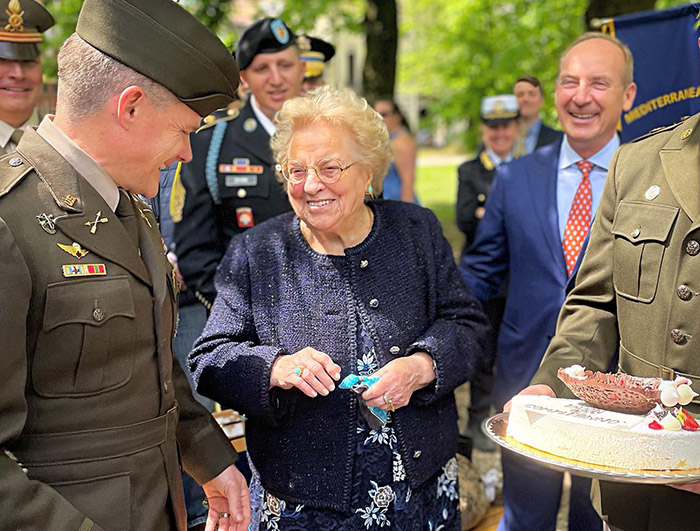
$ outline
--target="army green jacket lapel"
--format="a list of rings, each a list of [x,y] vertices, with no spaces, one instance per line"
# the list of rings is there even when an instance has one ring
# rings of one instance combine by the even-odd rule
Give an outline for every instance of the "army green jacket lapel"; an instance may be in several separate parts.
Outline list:
[[[697,114],[676,129],[672,137],[660,151],[660,156],[666,179],[673,194],[678,203],[692,221],[692,231],[700,224],[700,177],[698,169],[700,162],[700,132],[699,128],[700,114]]]
[[[151,278],[133,243],[116,215],[97,192],[76,172],[74,168],[37,133],[30,129],[23,136],[17,149],[18,153],[31,164],[46,188],[45,198],[47,208],[54,217],[56,228],[65,234],[73,241],[92,252],[122,266],[146,284],[151,286]]]

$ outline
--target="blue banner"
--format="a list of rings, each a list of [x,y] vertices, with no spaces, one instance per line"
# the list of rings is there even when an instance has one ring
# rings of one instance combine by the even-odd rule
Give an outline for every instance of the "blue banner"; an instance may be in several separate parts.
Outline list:
[[[698,46],[698,16],[700,4],[695,3],[660,11],[649,11],[616,17],[603,23],[601,30],[618,38],[631,49],[634,59],[634,80],[637,85],[637,94],[631,109],[622,115],[621,120],[623,142],[643,135],[655,128],[676,123],[683,117],[700,112],[700,52]]]

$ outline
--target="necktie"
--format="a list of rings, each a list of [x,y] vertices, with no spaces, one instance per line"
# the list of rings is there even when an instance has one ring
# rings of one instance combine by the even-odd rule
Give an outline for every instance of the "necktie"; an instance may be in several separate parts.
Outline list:
[[[19,142],[24,132],[22,129],[15,129],[10,138],[10,141],[16,146]]]
[[[583,160],[575,163],[581,172],[582,177],[573,200],[569,213],[562,243],[568,275],[570,276],[575,266],[582,246],[590,227],[591,220],[592,200],[592,190],[589,176],[593,165],[591,162]]]
[[[126,191],[120,188],[119,193],[120,197],[116,212],[123,226],[133,241],[136,247],[139,248],[139,240],[137,220],[136,217],[131,199]]]

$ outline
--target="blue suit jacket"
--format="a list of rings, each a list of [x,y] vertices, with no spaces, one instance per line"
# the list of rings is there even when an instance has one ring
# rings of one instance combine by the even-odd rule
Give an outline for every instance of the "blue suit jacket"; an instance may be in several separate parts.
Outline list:
[[[505,277],[509,274],[510,278],[505,311],[498,339],[497,356],[497,377],[493,392],[494,405],[499,408],[515,394],[527,386],[537,369],[551,338],[554,334],[559,311],[578,268],[578,263],[570,279],[567,273],[559,232],[556,195],[558,161],[561,141],[542,148],[529,155],[501,166],[495,177],[491,194],[486,203],[486,212],[478,227],[474,243],[460,261],[460,269],[473,294],[483,302],[495,296]],[[580,259],[585,249],[587,240],[582,248]]]

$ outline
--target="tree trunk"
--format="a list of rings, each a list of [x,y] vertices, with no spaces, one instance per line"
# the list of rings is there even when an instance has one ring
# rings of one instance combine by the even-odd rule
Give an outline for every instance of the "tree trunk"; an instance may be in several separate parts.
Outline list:
[[[364,96],[371,102],[384,98],[393,98],[396,75],[396,63],[398,36],[398,29],[396,0],[367,0],[367,8],[364,22],[367,46],[367,52],[363,72],[363,84]]]
[[[585,19],[587,27],[591,28],[591,21],[596,18],[602,19],[640,11],[654,9],[657,0],[590,0],[588,7],[585,13]]]

